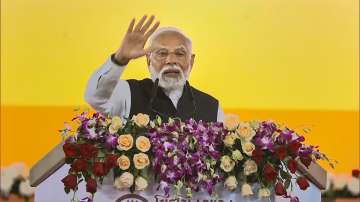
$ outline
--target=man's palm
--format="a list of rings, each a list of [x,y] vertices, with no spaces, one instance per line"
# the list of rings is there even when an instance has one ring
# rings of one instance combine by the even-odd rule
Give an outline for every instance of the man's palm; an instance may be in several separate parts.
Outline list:
[[[130,59],[134,59],[140,57],[144,55],[144,46],[146,42],[146,39],[143,34],[134,32],[132,33],[126,34],[123,41],[122,46],[124,56],[125,56]]]
[[[133,59],[138,58],[145,55],[148,52],[144,48],[146,42],[151,34],[156,30],[160,23],[159,22],[155,23],[149,30],[151,24],[154,19],[154,16],[151,16],[147,22],[143,25],[146,19],[146,16],[143,16],[134,29],[135,19],[132,20],[130,24],[127,32],[118,51],[116,52],[115,57],[118,62],[122,63],[126,63],[130,60]]]

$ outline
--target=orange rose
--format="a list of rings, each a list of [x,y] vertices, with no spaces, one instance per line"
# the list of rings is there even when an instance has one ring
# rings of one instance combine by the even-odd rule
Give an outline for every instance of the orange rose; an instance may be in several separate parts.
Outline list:
[[[150,141],[147,137],[143,136],[139,136],[136,140],[136,145],[137,149],[141,151],[142,152],[147,152],[150,148],[151,146]]]
[[[137,125],[140,127],[144,127],[145,126],[149,123],[150,119],[148,115],[140,113],[136,114],[138,115],[133,115],[132,119],[135,123]]]
[[[224,124],[225,128],[229,130],[235,130],[239,124],[239,120],[238,116],[234,115],[226,115],[225,117]]]
[[[118,140],[118,144],[117,149],[122,151],[122,150],[126,151],[130,150],[133,146],[133,140],[134,142],[132,135],[130,134],[123,134],[125,135],[120,135],[117,140]]]
[[[121,170],[125,170],[129,169],[130,165],[130,160],[127,156],[123,155],[121,155],[118,159],[117,161],[118,165]]]
[[[133,158],[134,163],[135,167],[135,168],[139,169],[139,170],[144,168],[150,164],[150,161],[148,155],[144,153],[137,153],[139,154],[135,154]]]

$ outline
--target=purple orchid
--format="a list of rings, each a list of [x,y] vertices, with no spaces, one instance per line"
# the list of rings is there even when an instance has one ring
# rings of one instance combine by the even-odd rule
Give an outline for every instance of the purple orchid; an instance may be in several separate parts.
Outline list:
[[[106,136],[105,139],[105,148],[112,149],[116,147],[118,143],[117,142],[117,137],[113,135],[110,134]]]
[[[148,133],[152,146],[152,151],[154,155],[152,162],[153,169],[162,171],[158,173],[160,180],[160,188],[167,194],[170,190],[169,184],[175,184],[179,181],[184,182],[184,187],[188,187],[195,191],[203,189],[213,194],[214,185],[221,180],[216,172],[211,173],[210,169],[216,170],[215,165],[210,165],[209,161],[219,161],[221,154],[220,147],[226,131],[221,123],[208,123],[200,121],[198,122],[192,119],[182,122],[174,120],[167,123],[163,123],[156,129],[150,129]],[[204,179],[198,176],[206,176]]]
[[[255,144],[263,150],[268,150],[273,151],[274,147],[274,142],[271,136],[265,136],[261,137],[256,137],[255,140]]]

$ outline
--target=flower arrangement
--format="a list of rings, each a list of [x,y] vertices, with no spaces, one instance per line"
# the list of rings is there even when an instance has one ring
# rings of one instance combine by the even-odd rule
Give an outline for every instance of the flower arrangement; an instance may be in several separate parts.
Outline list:
[[[147,186],[147,174],[150,164],[150,142],[149,138],[145,136],[149,122],[149,115],[139,114],[133,117],[125,123],[120,117],[115,116],[111,118],[103,116],[99,113],[94,113],[91,117],[87,112],[83,112],[72,120],[77,123],[78,126],[74,132],[71,126],[66,123],[64,129],[60,131],[65,140],[63,147],[66,159],[66,163],[71,165],[68,175],[62,179],[65,192],[69,193],[71,189],[74,193],[73,200],[79,183],[85,180],[86,184],[86,191],[93,195],[97,191],[98,182],[101,184],[104,178],[112,168],[116,177],[114,181],[114,186],[119,189],[128,188],[132,191],[137,190],[144,190]]]
[[[293,202],[299,201],[298,197],[292,196],[286,191],[290,186],[293,187],[291,179],[296,178],[296,182],[301,190],[305,190],[309,187],[309,183],[304,176],[296,172],[298,167],[298,160],[308,168],[312,162],[320,159],[327,160],[333,167],[333,163],[323,154],[316,147],[303,144],[305,138],[289,128],[281,126],[271,121],[258,122],[260,121],[240,122],[235,117],[229,117],[225,122],[225,128],[229,131],[223,140],[224,144],[223,156],[221,158],[221,167],[225,175],[225,186],[230,190],[236,189],[238,181],[242,182],[241,189],[242,196],[250,196],[254,194],[255,187],[250,184],[258,184],[257,192],[258,198],[265,198],[270,196],[271,190],[277,195],[289,198]]]
[[[223,123],[209,123],[201,121],[197,122],[192,119],[184,121],[175,118],[164,121],[159,117],[154,120],[150,120],[147,114],[137,114],[127,120],[123,120],[119,117],[106,117],[96,112],[90,116],[87,112],[83,112],[72,120],[78,125],[74,131],[67,123],[61,132],[65,140],[63,147],[66,158],[66,163],[70,164],[69,174],[63,178],[65,192],[76,191],[80,182],[86,181],[86,190],[91,194],[90,201],[97,190],[98,183],[102,183],[103,178],[112,168],[115,175],[114,186],[119,189],[128,189],[132,192],[145,190],[148,185],[148,174],[151,169],[159,188],[167,194],[181,194],[185,192],[187,196],[191,197],[193,192],[206,191],[211,195],[216,196],[214,188],[218,183],[223,183],[226,189],[233,191],[240,185],[241,196],[248,197],[256,194],[260,198],[267,198],[274,194],[288,198],[293,202],[299,201],[297,197],[286,191],[289,187],[293,188],[292,179],[296,179],[296,183],[302,190],[306,190],[309,184],[305,177],[296,172],[300,162],[307,167],[314,161],[321,159],[326,160],[332,165],[331,161],[314,146],[308,146],[303,143],[305,138],[289,128],[281,126],[271,121],[259,121],[241,122],[235,117],[229,115]]]
[[[192,191],[206,190],[211,195],[216,184],[222,180],[219,172],[218,165],[221,155],[222,138],[226,135],[222,123],[213,123],[197,122],[191,119],[184,122],[175,119],[170,119],[169,122],[160,124],[151,128],[148,133],[151,141],[153,156],[152,169],[160,171],[158,177],[160,181],[160,188],[168,195],[171,189],[170,185],[174,185],[176,191],[176,195],[180,193],[182,189],[186,190],[186,194],[191,197]]]

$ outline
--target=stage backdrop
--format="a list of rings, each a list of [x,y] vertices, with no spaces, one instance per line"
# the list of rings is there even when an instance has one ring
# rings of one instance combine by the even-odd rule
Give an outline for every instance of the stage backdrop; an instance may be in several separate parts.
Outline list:
[[[208,0],[204,1],[126,0],[75,0],[50,1],[46,0],[2,0],[1,5],[1,167],[14,162],[24,162],[30,167],[61,140],[57,130],[62,128],[63,121],[72,119],[74,107],[86,106],[83,97],[86,83],[92,72],[108,58],[110,54],[116,50],[132,17],[139,17],[145,14],[155,14],[163,26],[171,25],[181,28],[192,38],[196,58],[190,80],[193,85],[217,97],[226,112],[238,114],[242,120],[257,119],[272,119],[295,128],[309,127],[312,131],[307,135],[308,142],[320,145],[321,150],[339,161],[339,165],[334,172],[347,172],[359,166],[359,70],[358,28],[359,2],[354,0],[234,0],[224,1]],[[132,62],[128,65],[123,78],[133,78],[140,79],[149,75],[143,58]]]

